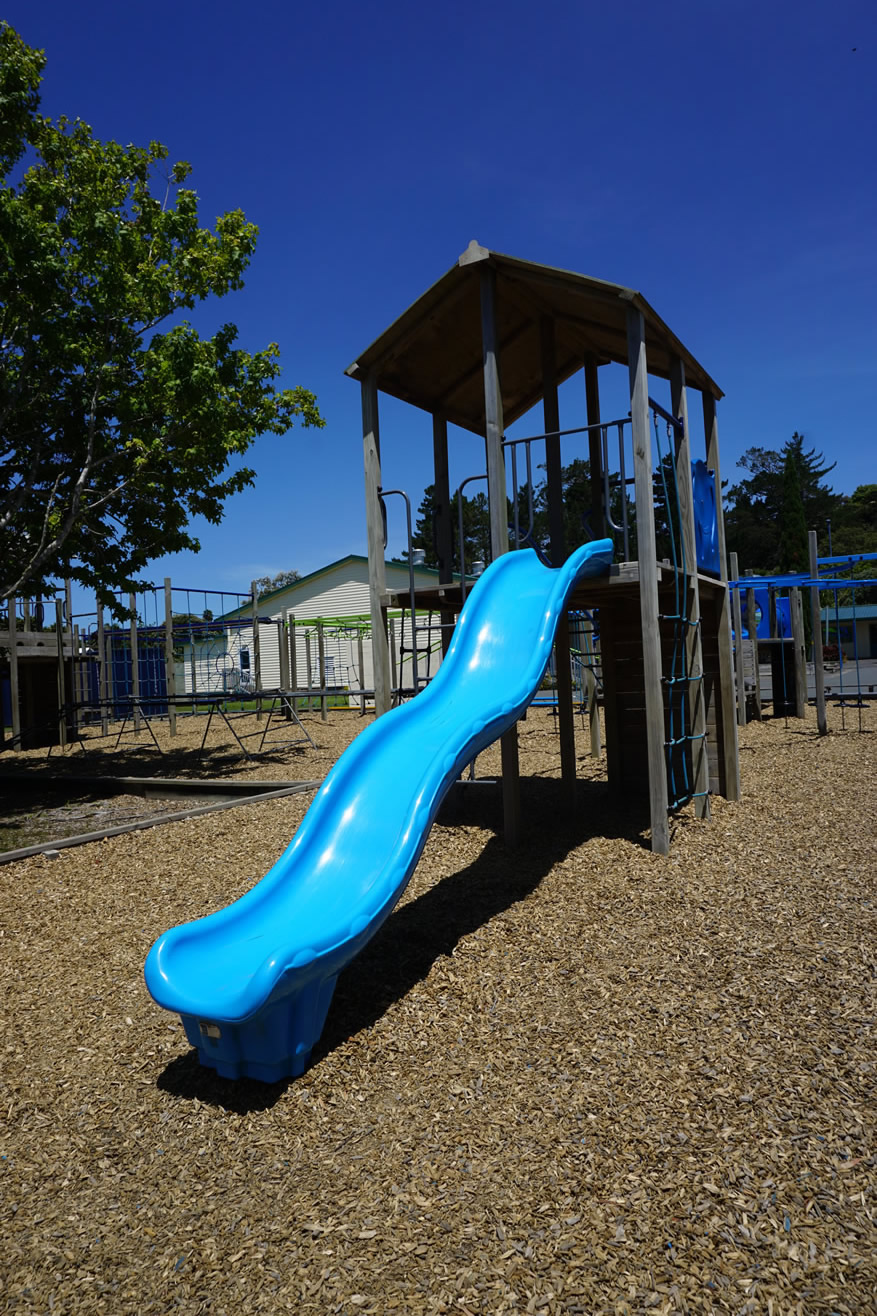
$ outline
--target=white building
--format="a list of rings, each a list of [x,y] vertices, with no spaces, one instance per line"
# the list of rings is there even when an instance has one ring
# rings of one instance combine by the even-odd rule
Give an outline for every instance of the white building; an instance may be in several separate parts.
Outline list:
[[[371,629],[367,557],[359,555],[349,555],[259,599],[259,688],[266,690],[282,688],[280,646],[285,636],[289,649],[289,686],[300,690],[319,687],[319,633],[322,629],[325,685],[339,692],[373,688]],[[227,669],[236,668],[243,688],[256,685],[251,609],[246,605],[221,618],[227,624],[240,620],[240,625],[227,627]],[[406,610],[403,630],[402,609],[391,609],[388,614],[392,655],[395,660],[395,686],[413,688],[413,658],[410,613]],[[421,683],[436,673],[442,653],[439,611],[417,613],[418,678]],[[387,591],[407,593],[409,586],[408,562],[386,561]],[[415,565],[415,588],[438,585],[438,571]],[[235,676],[225,677],[231,689]],[[358,702],[351,692],[350,703]]]

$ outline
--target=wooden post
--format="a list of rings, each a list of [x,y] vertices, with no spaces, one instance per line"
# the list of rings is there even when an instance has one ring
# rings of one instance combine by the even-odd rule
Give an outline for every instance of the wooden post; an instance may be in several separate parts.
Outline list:
[[[85,701],[83,686],[84,667],[80,657],[81,653],[81,644],[80,629],[78,624],[74,624],[71,665],[72,689],[71,693],[72,713],[72,722],[74,735],[78,738],[80,725],[80,704]]]
[[[7,600],[9,638],[10,646],[9,658],[10,674],[10,686],[12,729],[13,741],[20,750],[19,739],[21,735],[20,692],[17,640],[17,624],[16,601],[15,596],[9,596]]]
[[[165,659],[166,690],[168,698],[168,718],[169,734],[174,737],[177,732],[175,698],[176,694],[173,629],[172,590],[171,577],[164,577],[165,626],[165,634],[164,639]],[[192,636],[192,693],[194,697],[196,684],[195,675],[194,640]]]
[[[251,584],[252,600],[252,668],[257,704],[256,716],[258,721],[262,721],[261,692],[262,685],[261,678],[261,655],[257,584],[254,580]]]
[[[591,497],[591,533],[594,538],[604,538],[606,528],[604,507],[602,442],[601,431],[591,429],[588,434],[589,466]],[[601,419],[599,394],[598,367],[596,359],[590,355],[585,357],[584,365],[586,404],[586,418],[588,426],[599,425]]]
[[[686,664],[690,680],[688,688],[692,742],[692,762],[695,798],[695,817],[706,819],[710,818],[707,727],[701,628],[702,620],[696,551],[696,541],[686,380],[684,362],[676,356],[671,364],[671,412],[682,422],[682,432],[675,437],[675,469],[686,571],[683,586],[686,629],[685,638]]]
[[[361,716],[365,716],[366,710],[366,703],[364,673],[364,649],[362,629],[361,624],[357,628],[357,655],[359,672],[360,692],[361,690],[360,703]]]
[[[305,634],[306,681],[307,695],[306,705],[308,713],[312,711],[312,702],[311,698],[312,682],[312,659],[311,638],[310,631],[306,629]]]
[[[322,619],[318,619],[316,625],[317,631],[318,651],[320,697],[321,719],[324,722],[328,721],[328,709],[326,687],[326,671],[324,625]]]
[[[106,641],[103,604],[97,603],[97,646],[98,668],[98,695],[100,703],[101,729],[102,736],[106,737],[108,733],[109,713],[107,704],[108,696]]]
[[[135,593],[130,593],[129,598],[129,608],[132,614],[129,626],[132,677],[131,694],[133,701],[133,720],[135,731],[139,734],[141,723],[139,701],[140,689],[138,631]]]
[[[190,675],[191,693],[193,697],[197,694],[197,666],[195,646],[195,637],[193,628],[190,623],[189,632],[190,654]],[[193,699],[193,711],[194,709],[194,697]]]
[[[383,610],[385,604],[386,584],[382,511],[379,495],[382,481],[381,466],[377,383],[373,373],[369,372],[363,380],[361,386],[369,576],[369,588],[376,717],[387,712],[391,705],[391,686],[389,649]]]
[[[288,623],[281,614],[278,625],[279,665],[279,676],[281,689],[288,692],[290,687],[290,662]],[[282,701],[286,721],[292,721],[292,712],[288,697]]]
[[[726,589],[718,630],[721,731],[721,744],[719,748],[723,763],[726,798],[737,801],[740,797],[739,757],[734,702],[734,690],[729,593]],[[722,503],[718,432],[715,397],[708,393],[703,393],[703,407],[707,466],[715,474],[717,534],[721,581],[727,586],[727,556]]]
[[[737,695],[737,726],[745,726],[747,721],[746,708],[745,673],[742,625],[742,607],[739,587],[733,591],[732,602],[733,628],[736,641],[734,649],[735,659],[735,680]],[[734,551],[729,554],[730,562],[730,575],[733,580],[740,581],[738,556]]]
[[[67,746],[66,703],[66,688],[64,650],[64,639],[62,601],[56,597],[55,603],[56,625],[58,716],[58,743],[63,748]]]
[[[107,699],[110,705],[108,712],[108,719],[110,712],[115,717],[114,696],[115,698],[115,686],[113,666],[113,656],[114,652],[113,643],[113,634],[108,634],[105,641],[106,651],[106,677]]]
[[[648,385],[644,320],[642,312],[631,304],[627,310],[627,331],[632,435],[637,521],[638,562],[642,640],[652,849],[665,855],[669,849],[669,834],[661,648],[658,613],[657,565],[653,498],[652,439],[649,418]]]
[[[585,668],[585,676],[587,688],[590,741],[590,752],[593,757],[599,757],[602,751],[598,701],[597,702],[597,683],[594,668],[596,661],[596,649],[594,637],[594,629],[592,621],[586,621],[584,633],[585,654],[589,661]]]
[[[507,501],[504,459],[502,444],[504,426],[498,355],[498,336],[496,320],[496,280],[493,266],[482,264],[480,280],[485,417],[491,556],[495,562],[508,549]],[[501,739],[501,761],[505,841],[511,847],[519,841],[521,821],[519,763],[516,723]]]
[[[440,584],[450,584],[453,580],[453,530],[449,483],[447,421],[443,414],[433,413],[434,498],[435,513],[434,534]],[[446,654],[450,645],[455,618],[453,610],[440,611],[442,655]]]
[[[548,513],[551,557],[553,566],[558,567],[565,561],[562,476],[559,406],[556,371],[555,326],[551,317],[543,316],[540,323],[543,397],[543,419],[545,435]],[[558,618],[554,647],[562,780],[564,794],[569,805],[574,807],[576,796],[575,734],[570,661],[570,641],[567,611]]]
[[[297,662],[297,634],[295,613],[288,614],[290,646],[290,681],[292,690],[296,691],[298,687]],[[294,694],[292,701],[293,712],[298,713],[298,702]]]
[[[753,587],[748,587],[746,592],[747,604],[746,603],[750,642],[752,646],[752,659],[754,676],[755,696],[755,719],[761,721],[763,717],[760,678],[755,592]]]
[[[806,642],[801,593],[799,588],[793,586],[790,590],[790,610],[794,649],[794,667],[796,702],[796,716],[802,719],[806,718],[807,698],[806,671]]]
[[[813,585],[810,590],[811,602],[811,618],[813,637],[813,654],[816,690],[817,722],[819,735],[827,735],[824,671],[823,646],[820,609],[819,590],[817,585]],[[809,567],[811,580],[818,579],[818,566],[817,535],[815,531],[808,531]]]

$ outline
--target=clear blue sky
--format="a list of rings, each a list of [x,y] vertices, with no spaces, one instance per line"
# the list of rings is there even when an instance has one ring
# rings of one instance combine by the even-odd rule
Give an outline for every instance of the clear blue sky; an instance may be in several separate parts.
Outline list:
[[[203,553],[162,560],[153,571],[185,584],[244,590],[251,577],[293,567],[305,573],[349,552],[366,552],[359,389],[342,371],[422,290],[447,270],[471,239],[502,252],[637,287],[726,391],[719,412],[724,475],[736,480],[735,459],[752,444],[777,448],[796,430],[838,465],[830,480],[841,493],[877,480],[877,150],[877,7],[872,0],[783,3],[681,0],[671,5],[521,2],[328,4],[120,3],[108,0],[8,0],[4,14],[28,42],[48,52],[42,108],[87,120],[101,137],[143,143],[156,138],[192,165],[204,221],[240,206],[262,231],[245,290],[202,310],[195,321],[203,332],[231,318],[249,349],[280,343],[285,381],[315,390],[328,427],[258,440],[250,456],[259,476],[255,488],[231,500],[221,528],[200,527]],[[416,505],[430,476],[430,419],[382,397],[384,483],[407,488]],[[478,442],[460,435],[452,447],[452,483],[480,468]],[[580,382],[562,393],[562,425],[583,424]],[[402,548],[401,519],[394,511],[389,552]]]

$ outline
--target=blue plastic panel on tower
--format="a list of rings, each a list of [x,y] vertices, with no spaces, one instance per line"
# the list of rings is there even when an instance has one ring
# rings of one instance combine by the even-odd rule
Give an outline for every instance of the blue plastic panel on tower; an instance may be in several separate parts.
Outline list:
[[[302,1073],[323,1027],[339,971],[359,953],[395,907],[417,863],[444,794],[469,762],[515,723],[538,690],[550,656],[556,629],[577,579],[606,573],[612,558],[612,541],[598,540],[577,549],[559,569],[545,567],[531,548],[507,553],[491,564],[474,586],[457,621],[449,651],[432,683],[415,699],[390,711],[362,731],[329,772],[287,850],[259,883],[235,903],[208,916],[170,930],[155,943],[145,963],[146,986],[158,1004],[181,1015],[186,1034],[203,1064],[223,1075],[275,1081]]]
[[[715,474],[702,460],[692,461],[693,492],[697,565],[698,571],[721,576],[717,527],[717,507]]]
[[[766,641],[770,639],[769,590],[765,588],[755,588],[753,592],[755,601],[755,634],[757,639]],[[788,598],[778,597],[776,601],[777,638],[787,639],[792,637],[790,602]],[[741,608],[744,634],[747,638],[751,638],[750,620],[748,616],[748,603],[744,577],[741,592]]]

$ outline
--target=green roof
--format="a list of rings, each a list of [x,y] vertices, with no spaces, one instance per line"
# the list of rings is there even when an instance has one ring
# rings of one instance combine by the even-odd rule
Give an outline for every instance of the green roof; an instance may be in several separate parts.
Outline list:
[[[261,596],[259,600],[260,605],[268,600],[315,579],[347,563],[368,563],[367,555],[357,554],[349,554],[301,577],[297,580]],[[241,615],[251,609],[252,604],[245,604],[224,614],[216,620],[227,620]],[[427,574],[438,580],[439,574],[438,569],[424,566],[415,566],[414,570],[421,574]],[[407,571],[408,566],[407,560],[389,559],[385,566],[394,566]],[[459,581],[459,573],[454,572],[453,579]]]

